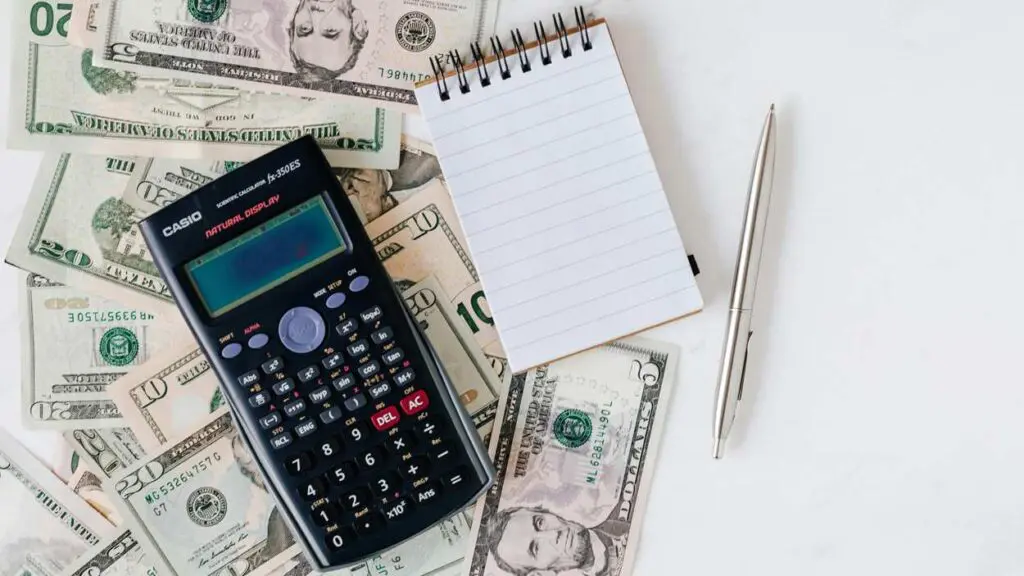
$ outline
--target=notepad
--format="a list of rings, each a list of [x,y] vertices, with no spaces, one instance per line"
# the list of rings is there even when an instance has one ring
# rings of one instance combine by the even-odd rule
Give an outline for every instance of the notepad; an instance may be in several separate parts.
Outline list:
[[[605,21],[588,23],[586,31],[561,29],[545,43],[516,44],[516,48],[450,73],[417,88],[417,97],[432,136],[512,372],[518,372],[701,310],[703,302],[628,89]]]

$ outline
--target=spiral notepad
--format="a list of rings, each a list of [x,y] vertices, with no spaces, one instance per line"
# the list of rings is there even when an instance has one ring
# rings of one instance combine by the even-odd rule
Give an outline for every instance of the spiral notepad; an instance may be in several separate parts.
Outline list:
[[[498,38],[491,39],[492,56],[485,58],[480,46],[472,46],[473,62],[464,64],[456,51],[448,55],[452,72],[443,72],[442,61],[435,61],[435,80],[419,85],[416,95],[432,136],[512,370],[518,372],[700,310],[704,305],[640,124],[605,21],[586,22],[578,10],[576,28],[567,29],[561,16],[554,16],[555,35],[548,37],[542,23],[535,24],[533,42],[526,42],[517,30],[507,51]]]

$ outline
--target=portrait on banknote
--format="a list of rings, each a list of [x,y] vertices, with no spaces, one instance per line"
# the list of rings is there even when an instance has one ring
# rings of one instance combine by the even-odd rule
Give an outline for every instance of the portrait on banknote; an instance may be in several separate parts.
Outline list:
[[[288,30],[290,56],[295,69],[310,82],[329,81],[337,78],[355,67],[369,32],[366,17],[354,4],[354,0],[300,0],[291,18]]]
[[[435,155],[418,148],[413,144],[406,143],[402,146],[399,168],[392,170],[379,170],[344,168],[335,169],[335,174],[346,194],[352,202],[360,207],[368,222],[376,219],[430,184],[436,181],[444,181],[440,164]]]

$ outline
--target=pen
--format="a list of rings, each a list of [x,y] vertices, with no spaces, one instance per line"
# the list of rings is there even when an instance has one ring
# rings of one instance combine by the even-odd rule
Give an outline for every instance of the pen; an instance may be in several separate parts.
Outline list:
[[[753,333],[750,328],[753,306],[771,195],[775,142],[775,109],[773,104],[770,108],[762,131],[752,173],[730,303],[727,329],[717,387],[713,431],[714,440],[713,455],[715,459],[721,458],[724,444],[732,425],[737,407],[742,397],[749,341]]]

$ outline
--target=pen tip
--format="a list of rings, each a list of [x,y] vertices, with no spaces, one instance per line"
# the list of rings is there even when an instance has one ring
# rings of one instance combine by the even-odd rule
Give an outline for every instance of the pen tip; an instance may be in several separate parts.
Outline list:
[[[770,106],[769,112],[770,114],[774,114],[775,112],[775,105],[773,102]]]
[[[713,458],[717,460],[717,459],[721,459],[722,455],[722,438],[718,437],[720,438],[715,438],[714,442],[713,451]]]

